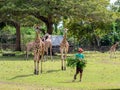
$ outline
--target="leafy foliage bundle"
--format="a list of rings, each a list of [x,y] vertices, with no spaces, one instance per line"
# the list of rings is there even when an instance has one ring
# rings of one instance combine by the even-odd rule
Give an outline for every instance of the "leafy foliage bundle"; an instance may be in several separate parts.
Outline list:
[[[84,60],[80,60],[75,58],[67,58],[67,66],[73,68],[77,66],[83,69],[85,66],[86,68],[87,61],[83,59]]]

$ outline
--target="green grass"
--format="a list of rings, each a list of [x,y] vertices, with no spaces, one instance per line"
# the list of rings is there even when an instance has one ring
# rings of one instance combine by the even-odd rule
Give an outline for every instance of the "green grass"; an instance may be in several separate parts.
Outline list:
[[[34,75],[33,72],[34,63],[32,59],[32,56],[29,61],[24,60],[24,56],[8,57],[4,57],[0,56],[0,90],[44,90],[77,90],[84,89],[82,90],[105,89],[120,89],[120,58],[120,52],[117,52],[116,57],[117,58],[109,58],[109,54],[108,53],[92,52],[84,52],[86,60],[87,60],[87,65],[84,70],[83,75],[82,82],[78,82],[79,80],[79,75],[77,76],[77,80],[74,82],[72,82],[74,74],[75,74],[75,68],[68,68],[68,66],[66,71],[61,71],[61,66],[60,57],[54,57],[54,62],[53,62],[49,60],[45,62],[43,62],[43,73],[38,75]],[[73,54],[69,54],[69,56],[73,56]]]

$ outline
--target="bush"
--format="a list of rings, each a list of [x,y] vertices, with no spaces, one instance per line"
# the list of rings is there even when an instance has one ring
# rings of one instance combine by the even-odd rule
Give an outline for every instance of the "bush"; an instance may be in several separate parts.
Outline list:
[[[67,66],[72,68],[76,67],[76,65],[81,68],[82,68],[86,67],[87,61],[83,59],[81,60],[73,58],[67,58]]]

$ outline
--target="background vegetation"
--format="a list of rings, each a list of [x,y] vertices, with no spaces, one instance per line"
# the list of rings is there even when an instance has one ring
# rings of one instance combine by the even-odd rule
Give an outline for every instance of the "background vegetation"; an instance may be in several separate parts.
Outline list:
[[[78,1],[72,0],[44,0],[14,0],[4,0],[0,2],[0,30],[0,31],[3,35],[3,31],[6,34],[15,35],[17,39],[13,39],[15,44],[16,44],[15,50],[20,51],[21,51],[21,43],[25,43],[33,39],[34,35],[32,28],[34,24],[40,24],[42,27],[43,32],[47,32],[50,34],[54,34],[61,35],[63,30],[66,26],[69,30],[68,33],[68,37],[73,41],[75,38],[76,40],[80,46],[93,46],[97,48],[101,46],[109,46],[120,40],[120,12],[120,4],[119,0],[117,0],[114,4],[110,4],[110,0],[76,0]]]
[[[108,52],[102,53],[98,52],[94,52],[87,51],[87,48],[95,48],[99,49],[103,46],[110,46],[116,42],[120,42],[120,0],[116,0],[116,2],[110,5],[110,0],[0,0],[0,71],[0,89],[3,90],[61,90],[65,90],[94,89],[120,89],[120,71],[119,67],[120,65],[119,60],[120,56],[120,52],[117,52],[116,57],[110,58]],[[26,43],[34,40],[35,33],[33,29],[33,24],[39,24],[43,32],[41,35],[42,37],[46,33],[53,35],[63,35],[63,29],[68,28],[68,35],[67,39],[77,46],[73,48],[84,47],[85,51],[84,53],[87,61],[87,65],[84,71],[83,76],[82,82],[78,82],[79,76],[77,78],[76,82],[72,82],[73,76],[75,72],[75,68],[69,68],[65,71],[61,71],[60,67],[61,63],[59,54],[56,56],[54,56],[54,62],[49,61],[49,60],[43,63],[43,73],[39,75],[33,75],[33,58],[32,55],[29,61],[24,61],[24,55],[22,51]],[[3,50],[2,44],[4,47],[6,43],[8,45],[14,44],[12,51],[15,50],[15,56],[7,57],[2,56]],[[73,54],[69,54],[68,57],[73,57]]]

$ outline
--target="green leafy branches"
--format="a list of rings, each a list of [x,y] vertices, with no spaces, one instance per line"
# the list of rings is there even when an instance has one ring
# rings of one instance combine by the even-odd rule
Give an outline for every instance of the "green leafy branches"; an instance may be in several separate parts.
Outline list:
[[[77,66],[83,69],[85,66],[86,68],[87,61],[83,59],[81,60],[74,58],[67,58],[67,66],[73,68]]]

